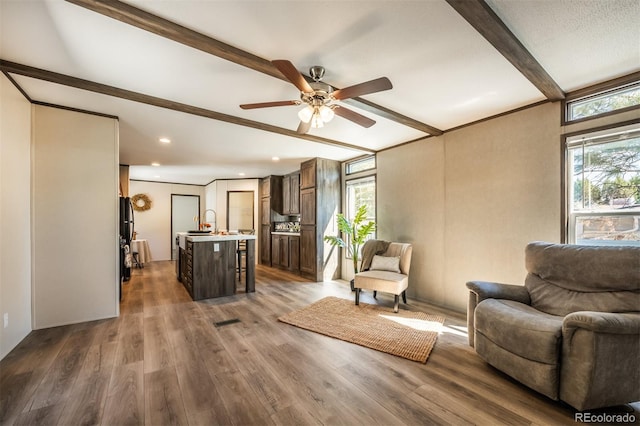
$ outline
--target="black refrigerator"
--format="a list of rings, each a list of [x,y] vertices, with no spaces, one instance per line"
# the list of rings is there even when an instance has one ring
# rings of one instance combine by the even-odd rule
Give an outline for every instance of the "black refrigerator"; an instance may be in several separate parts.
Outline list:
[[[131,274],[131,266],[130,261],[127,263],[127,254],[131,252],[131,242],[134,232],[134,212],[130,197],[120,197],[119,216],[120,248],[120,298],[122,298],[122,282],[130,280]]]

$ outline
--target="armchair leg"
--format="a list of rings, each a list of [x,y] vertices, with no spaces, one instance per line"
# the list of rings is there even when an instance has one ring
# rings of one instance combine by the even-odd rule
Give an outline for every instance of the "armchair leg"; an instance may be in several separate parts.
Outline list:
[[[402,297],[404,305],[405,304],[407,304],[406,294],[406,290],[402,292]]]
[[[394,295],[394,313],[398,313],[399,311],[399,295]]]
[[[359,305],[359,298],[360,290],[359,288],[355,288],[355,305]]]

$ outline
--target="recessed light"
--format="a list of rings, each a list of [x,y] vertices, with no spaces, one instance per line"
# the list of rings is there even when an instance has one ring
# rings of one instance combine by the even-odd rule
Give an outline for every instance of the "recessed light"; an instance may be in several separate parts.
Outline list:
[[[154,175],[154,178],[159,178],[162,176],[158,175]]]
[[[273,158],[272,156],[272,161],[279,161],[280,159],[279,157],[275,156]]]
[[[159,139],[159,142],[164,143],[169,143],[172,141],[169,138],[163,137]]]
[[[240,172],[239,174],[238,172],[239,176],[245,176],[245,173],[244,172]]]
[[[161,165],[160,164],[156,162],[152,162],[154,163],[151,163],[151,166],[157,167]]]

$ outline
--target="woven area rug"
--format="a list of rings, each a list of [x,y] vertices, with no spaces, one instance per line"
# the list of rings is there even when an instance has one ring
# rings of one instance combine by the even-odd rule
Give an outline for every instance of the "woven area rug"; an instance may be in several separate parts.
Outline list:
[[[415,361],[425,363],[436,341],[445,319],[443,316],[402,310],[394,314],[392,308],[376,306],[360,302],[360,306],[355,306],[354,301],[335,297],[326,297],[306,307],[279,317],[279,321],[339,339]]]

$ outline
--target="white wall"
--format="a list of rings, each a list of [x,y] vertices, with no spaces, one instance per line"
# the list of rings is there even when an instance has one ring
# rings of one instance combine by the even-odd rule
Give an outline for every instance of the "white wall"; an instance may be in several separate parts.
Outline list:
[[[254,229],[257,229],[259,222],[258,213],[259,193],[258,195],[259,179],[239,179],[237,180],[217,180],[206,186],[205,190],[206,196],[206,208],[215,210],[217,214],[217,225],[219,229],[227,230],[227,192],[232,191],[253,191],[254,197]],[[211,220],[212,216],[210,212],[207,220]]]
[[[135,212],[135,227],[138,238],[148,240],[153,260],[171,260],[171,194],[200,195],[200,218],[207,209],[212,209],[216,211],[216,224],[219,229],[226,229],[227,215],[227,191],[254,191],[254,223],[258,224],[258,179],[240,179],[238,180],[217,180],[206,186],[186,185],[131,180],[130,185],[130,196],[141,193],[147,194],[152,199],[152,209],[142,212]],[[210,211],[207,215],[207,221],[212,222],[213,215]]]
[[[379,153],[377,158],[378,212],[378,238],[413,243],[414,247],[408,294],[412,297],[465,312],[468,293],[465,283],[470,280],[491,280],[521,284],[526,273],[524,266],[524,246],[532,240],[560,242],[561,232],[560,103],[549,103],[511,114]]]
[[[204,187],[197,185],[187,185],[131,180],[130,185],[130,196],[138,194],[147,194],[152,202],[151,209],[142,212],[134,211],[135,229],[138,239],[147,239],[153,260],[171,260],[171,241],[176,237],[171,235],[171,194],[186,195],[198,195],[200,199],[200,215],[204,210]],[[194,224],[194,229],[198,225]]]
[[[227,191],[253,191],[254,195],[254,229],[258,230],[259,222],[258,211],[259,213],[259,179],[239,179],[235,180],[216,180],[205,187],[206,201],[206,205],[205,209],[214,209],[217,214],[217,227],[226,231],[227,223]],[[257,263],[259,259],[259,237],[256,241],[256,252],[255,259]],[[207,219],[211,222],[212,214],[208,213]]]
[[[0,325],[5,312],[10,317],[7,329],[0,326],[0,359],[4,358],[32,330],[31,317],[31,277],[30,176],[31,105],[9,81],[5,76],[0,74],[0,254]]]
[[[33,325],[36,329],[117,316],[119,312],[118,289],[119,285],[118,266],[119,262],[118,219],[118,123],[116,119],[42,106],[34,106],[32,134],[32,223]]]

